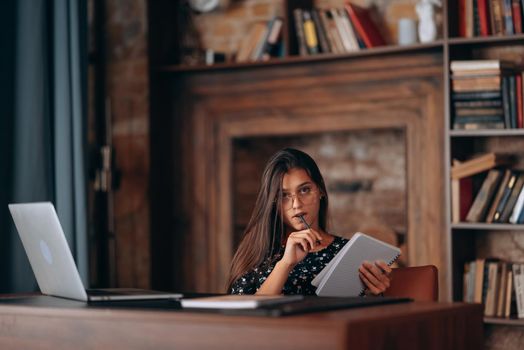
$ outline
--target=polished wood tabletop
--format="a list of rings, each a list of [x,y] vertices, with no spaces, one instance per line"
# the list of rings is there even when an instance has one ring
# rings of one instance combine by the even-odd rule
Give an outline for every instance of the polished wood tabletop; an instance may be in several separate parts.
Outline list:
[[[235,316],[207,313],[191,312],[161,308],[153,309],[134,309],[126,307],[93,306],[80,302],[49,297],[0,296],[0,349],[23,348],[53,349],[72,348],[106,349],[110,348],[143,349],[149,348],[200,349],[366,349],[481,349],[483,340],[482,307],[477,304],[451,303],[425,303],[419,302],[385,305],[281,317]]]

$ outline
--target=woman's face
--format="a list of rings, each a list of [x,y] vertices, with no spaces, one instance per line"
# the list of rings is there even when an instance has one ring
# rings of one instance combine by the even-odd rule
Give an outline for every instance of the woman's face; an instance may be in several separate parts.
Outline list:
[[[313,229],[318,230],[318,222],[321,194],[318,187],[309,176],[305,170],[300,168],[292,168],[284,176],[282,186],[283,192],[281,213],[283,221],[286,226],[287,233],[307,229],[298,216],[302,214],[306,221]]]

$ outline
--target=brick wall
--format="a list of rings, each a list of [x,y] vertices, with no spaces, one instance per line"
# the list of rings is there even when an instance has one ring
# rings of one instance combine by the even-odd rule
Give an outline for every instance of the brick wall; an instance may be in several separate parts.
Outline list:
[[[404,240],[406,229],[406,159],[405,136],[402,130],[372,130],[348,132],[322,133],[305,136],[271,137],[237,140],[234,145],[233,166],[235,240],[237,244],[248,221],[259,189],[262,172],[269,157],[278,150],[285,147],[292,147],[300,149],[311,155],[318,165],[326,183],[330,200],[328,231],[335,234],[350,238],[354,232],[363,231],[395,245],[400,245]],[[407,251],[402,254],[407,258]]]

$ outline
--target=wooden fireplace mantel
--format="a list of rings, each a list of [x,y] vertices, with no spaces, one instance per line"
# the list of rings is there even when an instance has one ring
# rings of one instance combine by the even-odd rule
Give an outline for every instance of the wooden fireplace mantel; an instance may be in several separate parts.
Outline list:
[[[213,292],[223,290],[233,251],[232,146],[236,138],[395,128],[404,130],[406,146],[407,241],[410,265],[433,264],[440,268],[441,290],[446,290],[447,268],[445,251],[444,176],[443,135],[444,121],[443,72],[442,55],[429,52],[405,55],[398,53],[376,57],[242,68],[214,71],[164,73],[160,79],[153,103],[159,110],[152,114],[159,116],[151,122],[151,135],[155,140],[152,151],[152,182],[153,285],[157,288]],[[167,264],[172,266],[155,269]]]

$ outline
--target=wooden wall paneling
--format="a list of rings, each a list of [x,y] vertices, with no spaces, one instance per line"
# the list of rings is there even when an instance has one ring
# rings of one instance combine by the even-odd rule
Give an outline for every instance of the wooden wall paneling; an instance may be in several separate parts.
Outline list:
[[[212,283],[212,275],[213,265],[208,264],[209,261],[213,261],[213,253],[209,248],[212,239],[208,233],[212,230],[211,223],[213,223],[210,200],[210,190],[214,176],[210,174],[209,166],[213,163],[212,157],[213,153],[209,151],[209,143],[212,143],[212,130],[208,130],[212,123],[207,120],[208,114],[202,104],[195,106],[194,133],[195,138],[192,142],[192,159],[194,183],[192,189],[192,198],[194,202],[194,207],[191,214],[192,216],[191,247],[192,256],[190,265],[194,268],[194,276],[198,276],[194,283],[197,290],[204,291],[209,289],[209,284]]]

